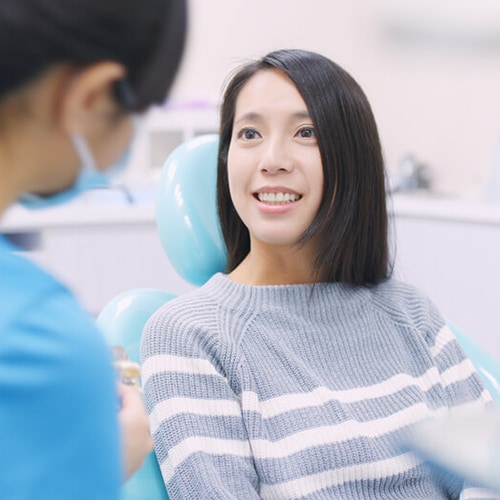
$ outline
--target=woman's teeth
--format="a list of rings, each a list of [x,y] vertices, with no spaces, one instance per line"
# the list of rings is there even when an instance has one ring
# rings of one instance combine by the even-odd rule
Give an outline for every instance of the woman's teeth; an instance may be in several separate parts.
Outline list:
[[[277,192],[278,193],[258,193],[257,198],[262,202],[273,204],[284,204],[293,202],[298,200],[302,197],[298,194]]]

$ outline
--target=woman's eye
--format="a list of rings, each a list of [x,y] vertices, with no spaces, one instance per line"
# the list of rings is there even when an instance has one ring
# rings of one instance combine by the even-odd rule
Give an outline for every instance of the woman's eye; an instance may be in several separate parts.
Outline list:
[[[259,136],[257,131],[253,129],[250,129],[246,128],[241,130],[238,134],[238,138],[241,138],[247,140],[251,140],[256,138]]]
[[[313,127],[302,127],[298,132],[299,137],[304,138],[312,138],[316,136],[315,131]]]

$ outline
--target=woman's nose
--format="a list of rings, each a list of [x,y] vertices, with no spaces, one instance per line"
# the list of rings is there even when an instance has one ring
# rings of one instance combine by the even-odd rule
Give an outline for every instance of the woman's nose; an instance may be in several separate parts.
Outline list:
[[[264,144],[263,152],[260,163],[260,168],[262,172],[273,174],[280,172],[289,172],[293,167],[293,163],[290,157],[288,148],[282,141],[270,140]]]

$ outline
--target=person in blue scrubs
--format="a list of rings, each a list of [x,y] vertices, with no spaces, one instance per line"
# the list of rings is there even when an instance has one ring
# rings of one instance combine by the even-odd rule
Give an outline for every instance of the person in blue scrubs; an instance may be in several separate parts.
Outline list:
[[[108,173],[117,169],[132,139],[136,118],[152,105],[164,101],[176,74],[184,47],[187,14],[184,0],[2,0],[0,7],[0,214],[17,202],[35,210],[67,201],[89,188],[107,184]],[[152,447],[141,397],[134,388],[118,385],[105,339],[68,289],[32,262],[21,256],[14,245],[0,234],[0,499],[38,500],[111,500],[119,498],[122,482],[138,468]]]

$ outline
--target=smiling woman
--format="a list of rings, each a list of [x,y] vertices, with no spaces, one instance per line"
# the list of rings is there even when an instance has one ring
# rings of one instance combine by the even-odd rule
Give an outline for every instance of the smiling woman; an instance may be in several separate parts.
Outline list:
[[[487,494],[454,477],[432,473],[418,457],[401,450],[402,438],[418,422],[461,406],[482,411],[492,400],[474,368],[434,305],[413,287],[392,279],[388,257],[386,204],[383,161],[375,120],[363,91],[341,67],[317,53],[283,49],[244,66],[234,74],[225,91],[221,115],[217,188],[219,218],[228,252],[227,272],[214,275],[200,288],[174,299],[155,313],[145,327],[142,344],[144,394],[150,414],[156,451],[171,498],[279,499],[376,498],[485,498]]]

